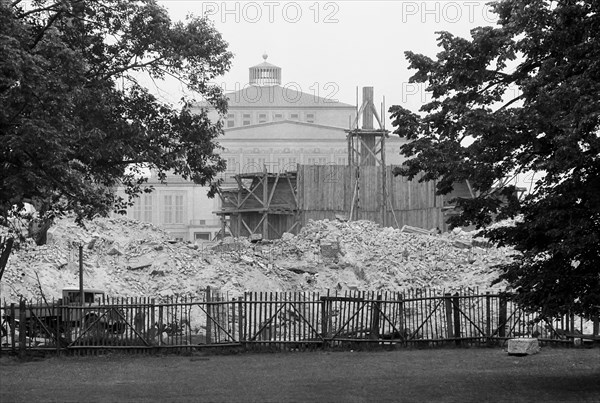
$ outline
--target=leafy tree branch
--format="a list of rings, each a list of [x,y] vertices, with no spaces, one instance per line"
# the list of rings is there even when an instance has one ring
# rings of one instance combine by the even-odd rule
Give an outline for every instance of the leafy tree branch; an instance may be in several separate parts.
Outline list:
[[[456,183],[469,180],[476,197],[457,199],[461,214],[451,219],[451,225],[474,225],[485,230],[486,235],[499,244],[513,246],[519,253],[512,264],[502,266],[500,280],[506,280],[518,294],[518,302],[545,317],[572,311],[591,316],[600,316],[600,63],[600,4],[596,1],[579,1],[507,0],[491,4],[498,17],[498,26],[472,29],[470,39],[458,38],[447,32],[439,32],[438,43],[441,49],[435,60],[412,52],[405,53],[411,68],[417,70],[410,82],[426,83],[433,97],[417,114],[397,105],[390,108],[396,134],[412,141],[402,147],[402,153],[408,157],[406,164],[394,173],[412,178],[422,173],[424,180],[435,180],[438,194],[449,194]],[[537,173],[537,180],[531,180],[530,193],[519,200],[516,195],[517,176],[529,172]],[[519,217],[513,226],[491,229],[487,228],[495,219]]]
[[[130,1],[122,0],[67,0],[61,1],[31,0],[26,11],[20,2],[0,3],[0,159],[0,214],[6,220],[18,217],[25,202],[33,202],[44,219],[73,212],[79,220],[123,210],[138,195],[147,190],[146,179],[133,164],[154,169],[162,179],[168,171],[203,185],[210,185],[225,168],[216,140],[222,133],[222,124],[210,122],[205,113],[191,114],[186,105],[177,107],[159,102],[149,91],[138,84],[137,76],[144,73],[152,79],[161,79],[167,74],[178,79],[194,94],[214,104],[224,114],[227,104],[221,91],[207,84],[208,80],[229,70],[232,56],[225,42],[208,19],[192,17],[185,22],[172,22],[166,11],[153,0]],[[125,199],[114,192],[118,186],[124,187]],[[121,78],[128,84],[119,88]]]

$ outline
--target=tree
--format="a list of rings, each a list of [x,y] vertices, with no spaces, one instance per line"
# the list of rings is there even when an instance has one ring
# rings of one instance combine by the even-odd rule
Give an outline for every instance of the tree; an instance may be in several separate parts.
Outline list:
[[[396,134],[412,141],[401,148],[409,160],[397,173],[412,178],[423,171],[425,180],[437,180],[437,193],[449,194],[454,183],[469,180],[476,193],[476,198],[456,200],[462,212],[450,223],[454,225],[476,224],[496,244],[512,246],[519,252],[512,263],[501,266],[500,280],[506,280],[516,292],[516,300],[525,307],[546,317],[570,312],[600,316],[600,2],[567,0],[549,2],[542,0],[507,0],[491,5],[499,18],[497,27],[480,27],[472,30],[470,39],[456,37],[447,32],[439,33],[438,44],[442,48],[436,60],[411,52],[404,53],[412,68],[417,70],[410,82],[425,83],[433,99],[421,108],[420,115],[398,105],[390,108]],[[515,178],[530,172],[539,173],[530,193],[520,199],[515,196]],[[493,220],[518,216],[514,226],[486,228]]]
[[[190,113],[191,98],[182,99],[183,107],[179,108],[161,102],[138,82],[143,74],[154,81],[173,76],[188,89],[204,98],[221,113],[226,112],[226,100],[218,87],[209,84],[211,80],[229,70],[231,57],[226,43],[207,19],[191,17],[184,22],[172,23],[166,11],[153,0],[34,0],[26,2],[0,2],[0,153],[1,157],[0,214],[5,225],[12,218],[24,215],[24,202],[32,202],[43,219],[73,212],[79,221],[116,210],[122,212],[137,194],[149,190],[143,186],[147,179],[141,171],[152,168],[164,180],[167,171],[206,186],[226,167],[218,153],[216,139],[222,132],[222,124],[209,121],[206,111]],[[116,186],[123,186],[128,197],[118,197],[115,192]]]

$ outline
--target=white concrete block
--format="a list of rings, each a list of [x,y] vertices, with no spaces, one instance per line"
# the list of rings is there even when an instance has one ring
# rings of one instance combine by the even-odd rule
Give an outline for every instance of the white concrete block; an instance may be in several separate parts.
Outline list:
[[[537,338],[517,338],[508,340],[508,355],[527,355],[539,353],[540,349],[539,342]]]

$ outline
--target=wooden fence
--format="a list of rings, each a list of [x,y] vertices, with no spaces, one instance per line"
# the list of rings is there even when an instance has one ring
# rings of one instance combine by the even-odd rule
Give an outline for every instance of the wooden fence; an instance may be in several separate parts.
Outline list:
[[[301,223],[303,227],[310,220],[335,219],[336,214],[347,215],[353,210],[354,219],[362,219],[397,228],[407,225],[428,229],[435,228],[445,229],[445,218],[443,213],[444,197],[435,195],[435,182],[418,183],[418,178],[410,181],[405,177],[392,175],[393,166],[386,166],[386,197],[382,196],[382,167],[361,167],[357,193],[355,193],[356,178],[354,169],[348,166],[328,165],[299,165],[297,183],[298,201],[301,214]],[[385,212],[382,222],[382,208]]]
[[[463,345],[500,344],[512,337],[533,336],[544,342],[572,343],[600,340],[598,319],[588,320],[571,315],[553,320],[541,320],[535,315],[524,312],[506,296],[474,290],[451,294],[432,290],[416,290],[399,293],[358,292],[339,294],[256,292],[234,298],[207,290],[204,296],[195,300],[173,297],[159,302],[150,298],[109,298],[84,306],[20,302],[2,306],[2,334],[0,340],[2,350],[23,353],[28,350],[91,352],[101,350],[126,350],[147,352],[167,349],[187,350],[208,347],[229,347],[295,349],[339,347],[353,347],[365,343],[370,346],[393,345],[403,346],[452,344]]]

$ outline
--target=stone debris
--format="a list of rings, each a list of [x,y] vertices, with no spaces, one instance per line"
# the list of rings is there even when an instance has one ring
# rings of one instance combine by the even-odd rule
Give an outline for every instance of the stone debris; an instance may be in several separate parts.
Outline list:
[[[508,348],[507,350],[509,355],[527,355],[536,354],[540,351],[540,347],[539,342],[537,338],[516,338],[508,340]]]
[[[415,233],[425,235],[430,235],[431,233],[435,231],[436,230],[427,230],[417,227],[410,226],[406,225],[404,225],[401,229],[400,231],[402,232]]]
[[[496,248],[466,232],[459,231],[443,234],[424,230],[383,228],[372,222],[335,220],[309,221],[297,236],[285,232],[280,240],[264,241],[230,237],[218,242],[204,242],[197,244],[173,242],[168,233],[153,225],[121,218],[96,219],[80,227],[73,220],[65,218],[57,221],[51,229],[48,245],[37,246],[33,241],[24,242],[12,253],[0,286],[0,298],[10,302],[18,301],[19,296],[38,299],[40,292],[36,272],[46,298],[58,298],[64,287],[77,287],[79,283],[79,245],[84,246],[84,287],[105,290],[109,296],[183,296],[194,297],[208,286],[236,296],[246,291],[306,291],[325,292],[329,290],[399,291],[413,288],[435,288],[450,291],[478,287],[488,290],[499,272],[493,266],[510,261],[513,250],[506,248]],[[495,289],[506,289],[506,284],[496,284]]]

